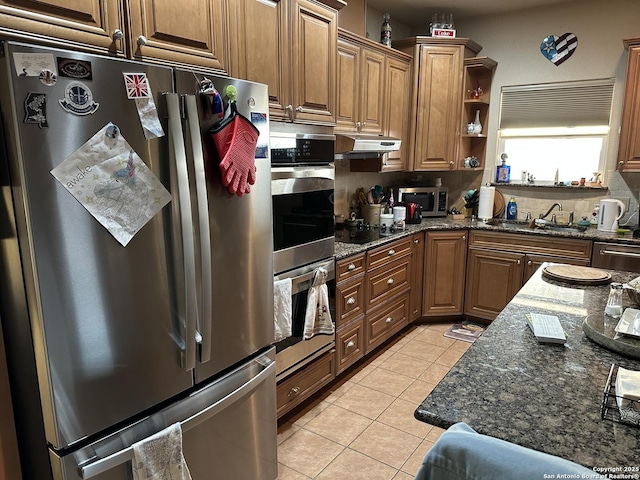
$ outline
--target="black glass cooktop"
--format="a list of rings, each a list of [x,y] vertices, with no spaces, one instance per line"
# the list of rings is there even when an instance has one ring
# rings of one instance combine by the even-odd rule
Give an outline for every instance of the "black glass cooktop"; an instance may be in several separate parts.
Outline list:
[[[358,226],[360,227],[342,227],[336,226],[335,239],[340,242],[355,244],[364,244],[383,238],[387,238],[399,233],[396,229],[387,230],[382,230],[376,226],[377,227]]]

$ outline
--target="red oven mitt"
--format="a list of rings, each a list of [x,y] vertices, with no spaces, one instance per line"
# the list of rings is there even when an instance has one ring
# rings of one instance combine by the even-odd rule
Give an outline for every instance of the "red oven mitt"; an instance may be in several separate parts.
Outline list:
[[[231,115],[216,126],[210,132],[219,154],[223,185],[227,187],[231,193],[240,196],[250,192],[249,185],[253,185],[256,179],[255,152],[259,134],[258,129],[245,117],[238,113],[234,101],[231,105]]]

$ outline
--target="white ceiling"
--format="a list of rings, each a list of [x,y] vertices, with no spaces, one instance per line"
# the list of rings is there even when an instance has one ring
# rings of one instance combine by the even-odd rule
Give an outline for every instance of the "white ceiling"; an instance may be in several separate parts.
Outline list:
[[[450,13],[454,14],[454,20],[484,15],[497,14],[529,9],[580,0],[367,0],[367,6],[381,12],[389,12],[393,23],[394,18],[402,23],[414,28],[423,29],[429,23],[433,13]]]

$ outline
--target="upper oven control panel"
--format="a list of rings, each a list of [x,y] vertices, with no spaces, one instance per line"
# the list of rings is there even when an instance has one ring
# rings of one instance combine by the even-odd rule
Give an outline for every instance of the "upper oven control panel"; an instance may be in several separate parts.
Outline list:
[[[270,137],[271,161],[272,165],[310,165],[329,164],[334,161],[335,147],[335,135],[320,134],[290,133],[272,133]]]

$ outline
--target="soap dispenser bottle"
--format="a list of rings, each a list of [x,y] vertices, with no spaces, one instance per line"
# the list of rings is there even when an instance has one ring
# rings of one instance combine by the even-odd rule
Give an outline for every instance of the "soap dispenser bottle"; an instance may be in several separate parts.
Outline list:
[[[506,212],[506,216],[507,220],[516,220],[517,218],[517,204],[515,198],[516,197],[511,197],[507,205]]]

